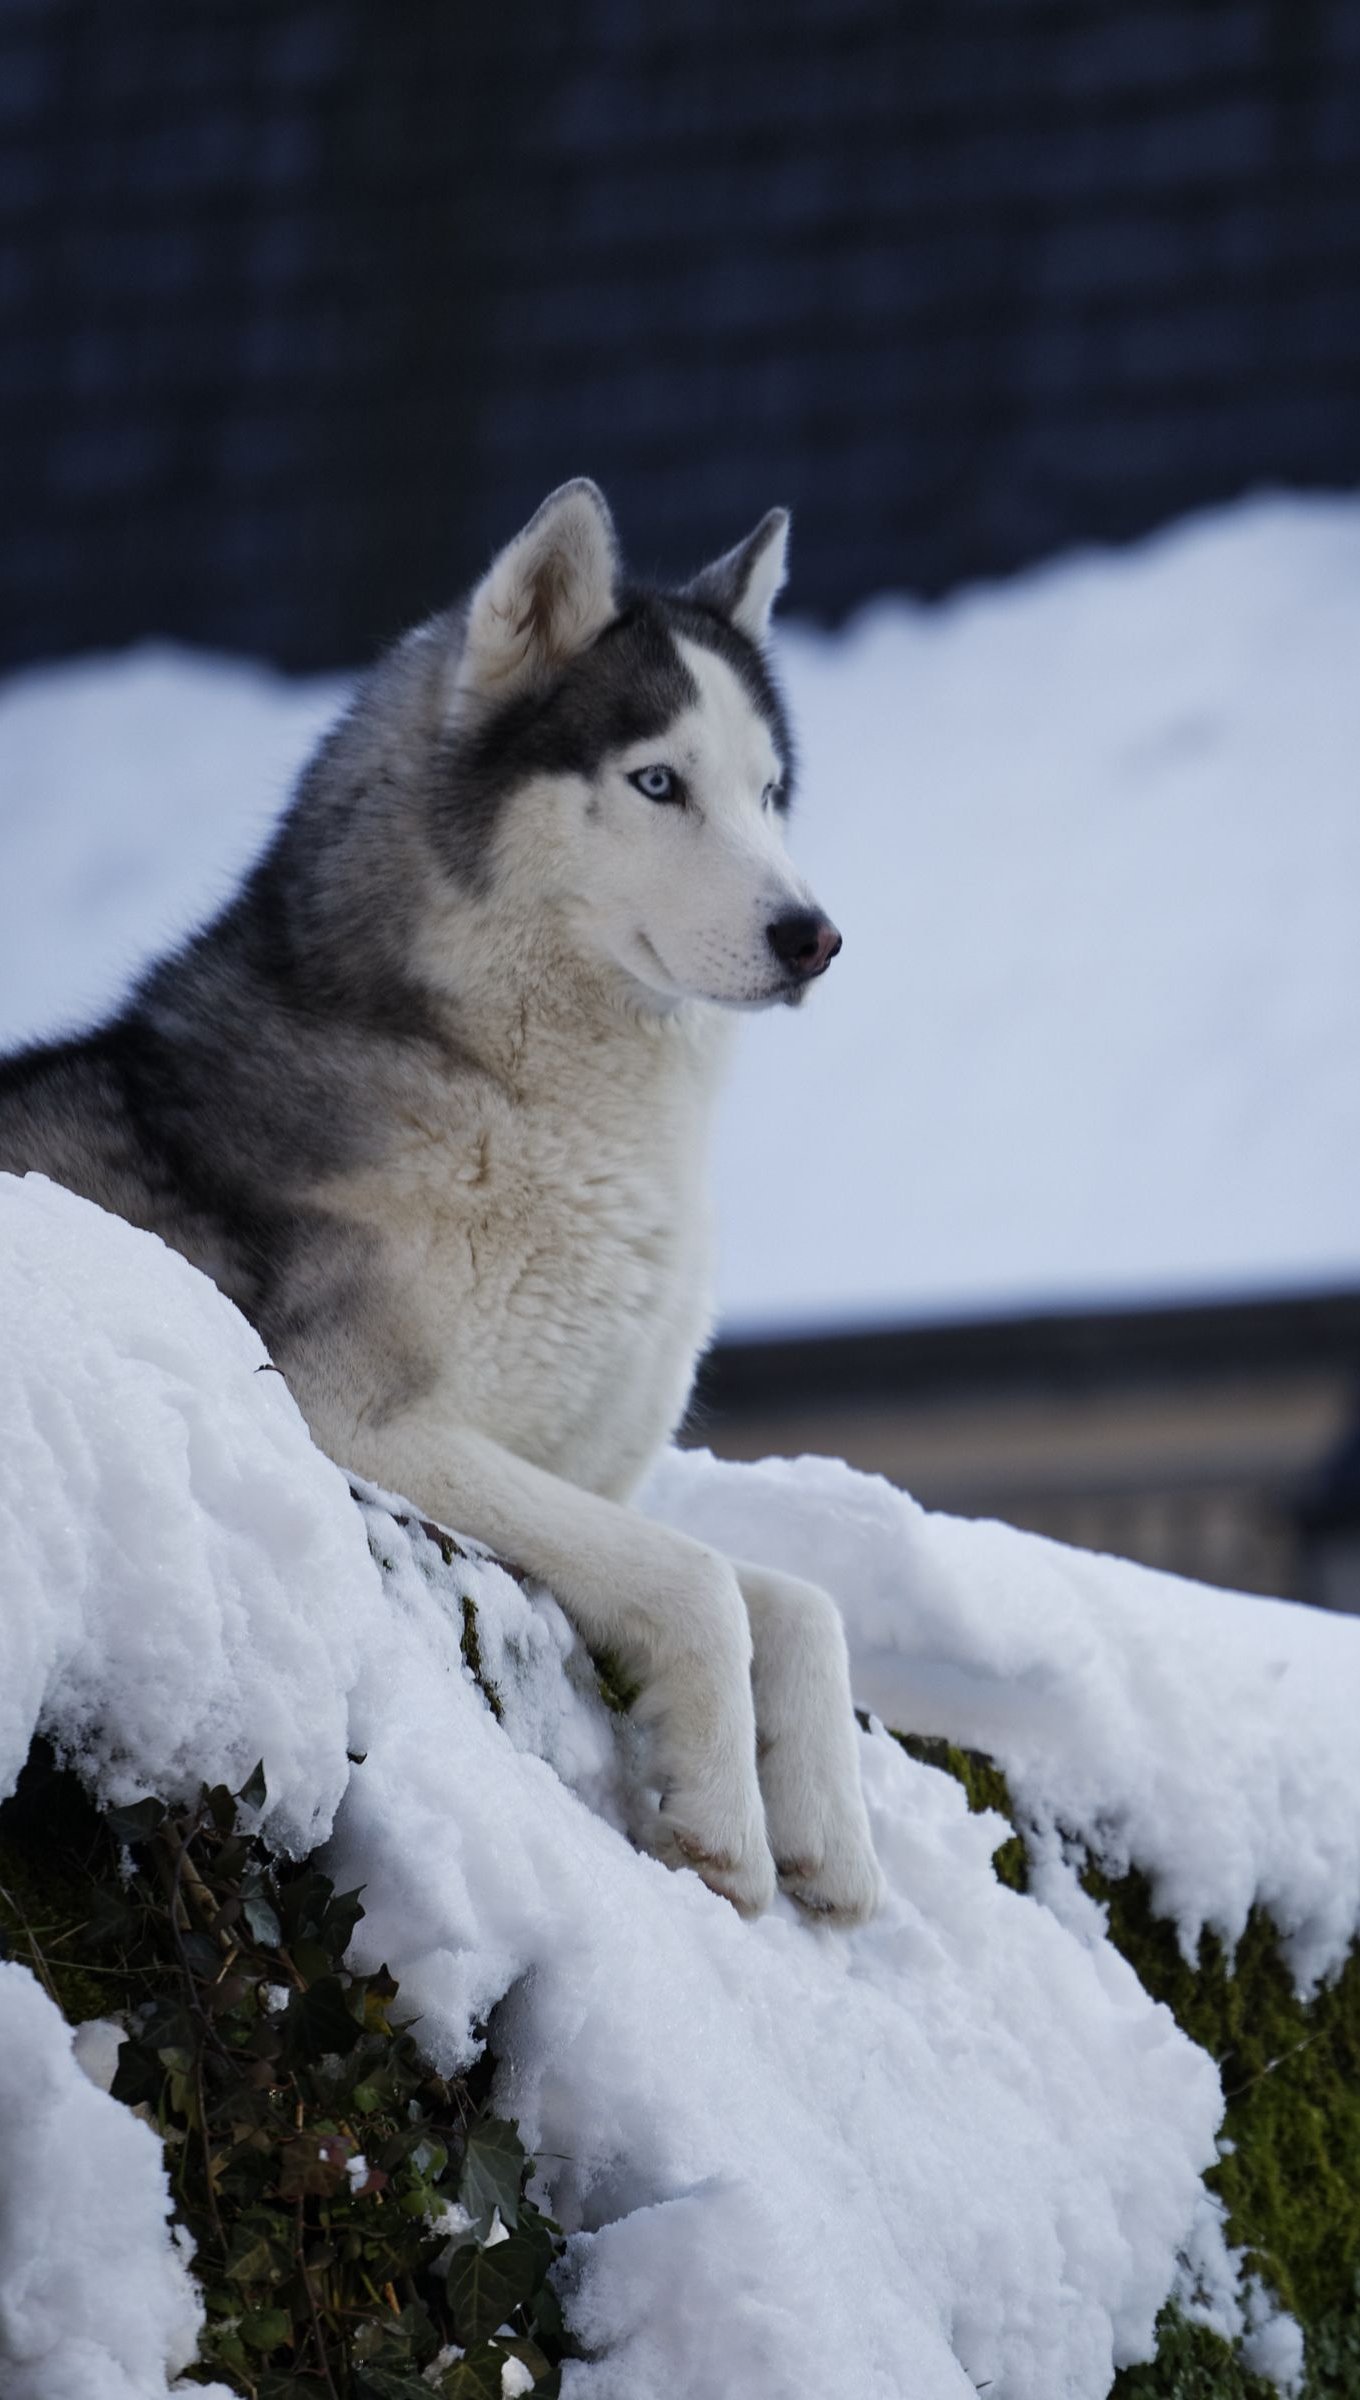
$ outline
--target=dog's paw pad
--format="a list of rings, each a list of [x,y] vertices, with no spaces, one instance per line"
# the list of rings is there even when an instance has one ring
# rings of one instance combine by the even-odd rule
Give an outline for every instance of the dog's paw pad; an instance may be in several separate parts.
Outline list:
[[[744,1917],[755,1917],[770,1907],[777,1884],[774,1863],[763,1844],[750,1843],[741,1849],[706,1840],[687,1828],[667,1820],[664,1815],[657,1821],[651,1845],[654,1855],[672,1868],[690,1868],[717,1895],[727,1900]]]
[[[717,1873],[734,1873],[739,1863],[737,1853],[709,1850],[698,1839],[679,1830],[674,1830],[669,1837],[669,1846],[682,1863]]]
[[[813,1922],[844,1927],[865,1923],[875,1915],[882,1903],[886,1886],[872,1853],[867,1859],[857,1859],[832,1867],[823,1862],[813,1869],[780,1867],[780,1887]]]
[[[795,1885],[813,1883],[818,1875],[820,1863],[814,1856],[780,1858],[776,1863],[777,1874],[781,1886],[791,1887]]]

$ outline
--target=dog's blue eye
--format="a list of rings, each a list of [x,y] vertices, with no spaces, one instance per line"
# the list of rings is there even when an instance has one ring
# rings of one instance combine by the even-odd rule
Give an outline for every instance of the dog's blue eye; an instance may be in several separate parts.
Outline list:
[[[641,794],[651,800],[659,802],[671,801],[678,797],[676,779],[673,772],[667,765],[655,764],[633,772],[628,779]]]

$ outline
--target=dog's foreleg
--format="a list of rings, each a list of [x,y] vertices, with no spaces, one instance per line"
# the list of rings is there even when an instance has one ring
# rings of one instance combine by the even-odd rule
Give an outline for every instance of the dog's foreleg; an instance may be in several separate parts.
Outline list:
[[[846,1645],[839,1613],[827,1593],[794,1577],[738,1561],[735,1567],[751,1628],[759,1771],[769,1839],[782,1887],[808,1912],[844,1924],[871,1917],[883,1896],[883,1882],[873,1846],[862,1792]]]
[[[672,1864],[689,1865],[745,1914],[759,1913],[773,1897],[775,1882],[756,1770],[750,1626],[735,1572],[727,1561],[701,1544],[555,1477],[468,1427],[422,1426],[397,1418],[384,1427],[353,1430],[334,1453],[359,1472],[412,1498],[428,1514],[468,1534],[548,1585],[592,1649],[613,1652],[642,1688],[634,1713],[650,1728],[663,1801],[653,1847]]]

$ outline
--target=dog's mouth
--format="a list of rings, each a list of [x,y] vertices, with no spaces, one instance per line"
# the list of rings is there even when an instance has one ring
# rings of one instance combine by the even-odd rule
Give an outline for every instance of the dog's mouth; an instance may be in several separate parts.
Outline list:
[[[657,982],[662,988],[678,997],[683,994],[684,988],[673,975],[659,951],[646,932],[639,927],[636,934],[637,947],[645,963],[656,971]]]
[[[754,1011],[780,1005],[795,1008],[800,1005],[809,986],[825,972],[825,966],[812,975],[790,974],[765,987],[732,993],[713,992],[685,982],[674,973],[649,935],[639,926],[635,935],[637,952],[655,988],[675,997],[705,1000],[711,1005]]]

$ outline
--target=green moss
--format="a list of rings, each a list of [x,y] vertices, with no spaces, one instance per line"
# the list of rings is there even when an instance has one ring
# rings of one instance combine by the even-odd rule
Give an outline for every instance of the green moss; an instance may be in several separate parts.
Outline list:
[[[618,1655],[609,1649],[591,1653],[591,1662],[595,1671],[599,1693],[606,1706],[614,1715],[627,1716],[639,1697],[642,1687],[626,1668]]]
[[[482,1661],[476,1604],[469,1594],[464,1594],[461,1602],[462,1624],[461,1648],[464,1660],[498,1722],[503,1719],[503,1704],[499,1693],[487,1674]]]
[[[1154,1913],[1148,1879],[1136,1870],[1115,1880],[1088,1864],[1082,1883],[1107,1908],[1110,1938],[1150,1993],[1218,2064],[1226,2101],[1223,2156],[1205,2179],[1225,2203],[1228,2237],[1306,2330],[1308,2400],[1360,2400],[1360,1947],[1354,1948],[1341,1974],[1305,2002],[1297,1996],[1270,1918],[1255,1911],[1231,1960],[1217,1936],[1205,1934],[1193,1965],[1183,1957],[1174,1927]],[[1251,2376],[1226,2343],[1168,2309],[1160,2322],[1158,2355],[1150,2365],[1122,2372],[1114,2388],[1120,2400],[1269,2400],[1274,2388]],[[993,1809],[1014,1825],[1016,1813],[1002,1772],[984,1755],[931,1738],[897,1735],[911,1755],[956,1777],[974,1811]],[[1023,1840],[1018,1833],[996,1853],[997,1874],[1018,1891],[1028,1887]]]
[[[1124,2370],[1117,2376],[1113,2389],[1118,2400],[1280,2400],[1276,2386],[1250,2373],[1227,2342],[1204,2326],[1186,2320],[1173,2308],[1167,2308],[1158,2319],[1156,2357],[1146,2365]]]
[[[1254,1911],[1231,1962],[1216,1935],[1205,1934],[1193,1968],[1182,1956],[1172,1928],[1154,1916],[1147,1879],[1136,1872],[1113,1882],[1089,1868],[1082,1880],[1108,1908],[1111,1939],[1134,1966],[1146,1990],[1169,2006],[1178,2023],[1219,2064],[1226,2104],[1224,2135],[1231,2146],[1207,2180],[1225,2202],[1230,2240],[1242,2246],[1281,2302],[1309,2326],[1350,2301],[1360,2263],[1360,1951],[1354,1951],[1339,1977],[1305,2002],[1298,1998],[1269,1918]]]
[[[987,1755],[934,1737],[897,1733],[893,1736],[914,1759],[952,1775],[963,1787],[972,1813],[995,1812],[1014,1825],[1015,1811],[1004,1773]],[[1028,1858],[1023,1840],[1018,1831],[1000,1845],[992,1857],[998,1880],[1020,1893],[1027,1892],[1029,1884]]]
[[[1347,2298],[1338,2309],[1327,2312],[1308,2333],[1308,2378],[1303,2400],[1353,2400],[1360,2391],[1360,2273],[1358,2273]]]

